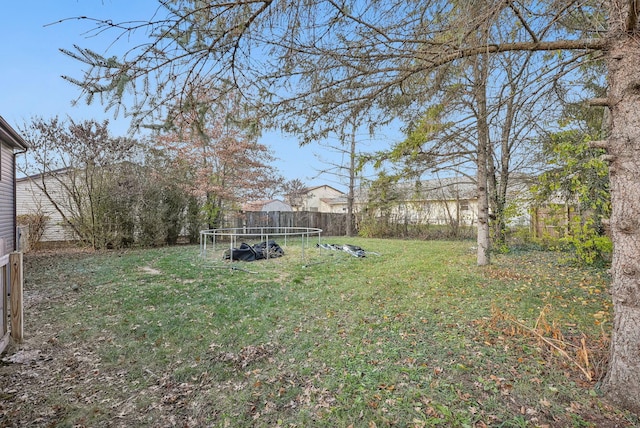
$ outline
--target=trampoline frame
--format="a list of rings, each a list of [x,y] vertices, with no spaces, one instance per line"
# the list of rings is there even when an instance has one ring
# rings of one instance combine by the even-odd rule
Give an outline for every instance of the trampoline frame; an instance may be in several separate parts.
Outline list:
[[[299,227],[244,227],[240,228],[224,228],[200,230],[200,256],[204,258],[207,254],[207,246],[210,241],[215,251],[217,241],[227,238],[229,241],[229,247],[230,255],[233,248],[237,248],[238,238],[259,238],[260,242],[267,242],[271,239],[280,238],[284,239],[283,245],[286,246],[288,238],[296,237],[301,239],[302,259],[305,259],[305,247],[309,247],[309,242],[311,238],[317,236],[319,245],[321,237],[322,229],[317,228]]]

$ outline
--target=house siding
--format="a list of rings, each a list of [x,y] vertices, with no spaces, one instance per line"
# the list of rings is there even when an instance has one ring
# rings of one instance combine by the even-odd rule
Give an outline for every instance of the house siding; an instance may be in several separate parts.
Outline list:
[[[477,223],[477,200],[417,200],[400,202],[392,208],[391,213],[395,221],[400,223],[415,224],[422,224],[445,225],[457,222],[462,225],[471,226]]]
[[[22,215],[35,214],[41,213],[48,217],[41,242],[70,241],[77,239],[69,228],[64,226],[64,221],[62,215],[58,212],[49,199],[39,187],[34,182],[34,180],[41,180],[41,177],[31,178],[28,177],[17,180],[16,187],[16,208],[18,216]],[[46,178],[46,185],[50,195],[63,206],[62,201],[67,199],[60,183],[52,178]]]
[[[446,225],[456,221],[459,225],[470,226],[477,226],[478,216],[478,208],[477,189],[475,184],[462,177],[447,178],[421,181],[418,186],[412,182],[399,182],[394,189],[398,195],[396,200],[389,206],[390,221],[394,223],[433,225]],[[527,227],[531,224],[529,193],[529,181],[524,179],[518,180],[510,180],[508,192],[509,201],[515,210],[515,215],[508,220],[508,227]],[[354,205],[354,213],[365,213],[370,202],[369,189],[365,187],[357,190]],[[379,211],[371,214],[378,216],[383,215]]]
[[[304,198],[303,203],[299,210],[301,211],[318,212],[333,212],[333,207],[325,201],[331,199],[345,197],[345,194],[338,190],[328,185],[323,185],[308,189]]]
[[[14,250],[15,221],[14,192],[14,158],[12,149],[4,142],[0,142],[0,241],[4,241],[4,248],[0,248],[0,255],[5,254]]]

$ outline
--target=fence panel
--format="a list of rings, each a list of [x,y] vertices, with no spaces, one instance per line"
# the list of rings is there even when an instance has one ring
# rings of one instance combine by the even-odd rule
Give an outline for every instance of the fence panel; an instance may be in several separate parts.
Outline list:
[[[342,213],[308,212],[310,211],[292,212],[267,212],[249,211],[243,213],[243,216],[239,217],[234,227],[250,228],[259,227],[295,227],[318,228],[323,230],[323,235],[328,236],[344,236],[346,233],[346,223],[347,215]]]

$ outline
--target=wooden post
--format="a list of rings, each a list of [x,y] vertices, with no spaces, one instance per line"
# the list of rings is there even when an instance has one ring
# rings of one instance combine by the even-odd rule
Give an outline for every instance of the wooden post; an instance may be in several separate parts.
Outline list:
[[[8,325],[7,321],[8,315],[7,296],[8,286],[7,282],[9,269],[8,268],[8,263],[7,256],[5,256],[5,246],[4,239],[0,237],[0,353],[4,352],[10,341],[10,336],[8,330]]]
[[[8,277],[8,272],[7,265],[4,260],[4,256],[0,256],[0,353],[4,352],[10,341],[10,335],[8,331],[7,319],[8,315],[7,308],[7,292],[6,281]],[[0,247],[0,255],[4,249]]]
[[[10,254],[10,266],[11,272],[10,276],[11,286],[11,294],[10,298],[11,304],[11,337],[18,342],[22,342],[23,336],[23,256],[21,252],[14,252]]]

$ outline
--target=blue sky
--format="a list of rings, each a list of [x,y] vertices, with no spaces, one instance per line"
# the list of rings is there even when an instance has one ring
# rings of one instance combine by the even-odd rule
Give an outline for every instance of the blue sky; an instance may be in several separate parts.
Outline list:
[[[129,121],[122,117],[114,118],[113,112],[105,112],[103,107],[98,104],[88,106],[83,101],[72,107],[72,103],[80,94],[78,89],[60,77],[67,74],[77,78],[82,77],[82,64],[60,53],[59,48],[70,49],[76,44],[103,52],[110,41],[109,36],[101,38],[88,38],[85,32],[93,27],[89,22],[72,18],[61,23],[55,23],[64,19],[82,16],[118,21],[149,18],[158,5],[154,0],[0,0],[2,8],[2,27],[3,42],[0,46],[3,62],[0,68],[0,113],[13,127],[18,128],[35,116],[49,117],[70,117],[76,120],[92,119],[110,119],[112,135],[124,135],[128,130]],[[275,165],[286,179],[298,178],[309,185],[328,184],[344,190],[337,178],[331,174],[314,178],[318,171],[328,167],[317,156],[334,163],[341,162],[340,156],[329,152],[317,145],[311,145],[300,148],[293,137],[284,136],[276,132],[267,132],[260,141],[271,147],[278,160]]]

